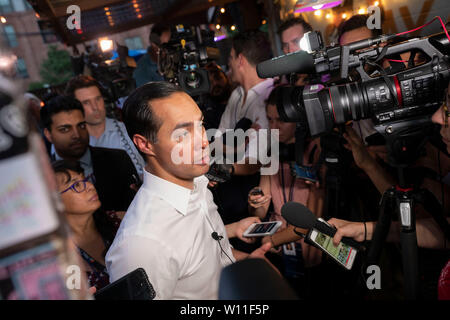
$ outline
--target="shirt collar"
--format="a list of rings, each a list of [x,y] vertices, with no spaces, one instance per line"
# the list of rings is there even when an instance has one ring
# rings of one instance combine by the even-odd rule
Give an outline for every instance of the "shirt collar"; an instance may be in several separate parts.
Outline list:
[[[252,87],[249,91],[251,90],[254,91],[259,95],[264,94],[270,86],[274,86],[273,85],[274,80],[271,78],[269,78],[259,83]]]
[[[114,123],[113,119],[106,117],[105,120],[105,131],[103,132],[111,131],[115,131],[115,127],[113,121]]]
[[[144,178],[143,185],[140,187],[156,195],[166,201],[172,206],[179,212],[183,215],[186,215],[188,212],[188,205],[192,194],[198,191],[198,187],[194,181],[194,191],[163,179],[152,174],[145,170],[144,171]]]

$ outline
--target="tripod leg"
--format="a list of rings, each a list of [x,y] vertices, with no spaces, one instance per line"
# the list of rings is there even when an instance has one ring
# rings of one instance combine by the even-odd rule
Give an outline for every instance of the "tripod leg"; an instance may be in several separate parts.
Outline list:
[[[407,300],[416,299],[419,297],[419,281],[418,262],[418,258],[417,239],[415,230],[411,232],[406,232],[402,231],[400,234],[401,247],[402,251],[402,260],[404,275],[404,284],[405,296]]]
[[[402,192],[400,197],[397,197],[396,206],[400,224],[401,224],[400,240],[402,253],[402,260],[404,276],[404,282],[405,298],[410,300],[419,298],[419,284],[418,261],[418,255],[417,238],[415,224],[414,200],[408,197],[408,195]]]
[[[394,192],[394,188],[386,190],[386,191],[381,198],[378,221],[375,228],[372,239],[372,242],[369,249],[367,257],[367,265],[376,265],[379,261],[382,249],[384,243],[390,228],[391,220],[390,211],[392,207],[392,203]]]

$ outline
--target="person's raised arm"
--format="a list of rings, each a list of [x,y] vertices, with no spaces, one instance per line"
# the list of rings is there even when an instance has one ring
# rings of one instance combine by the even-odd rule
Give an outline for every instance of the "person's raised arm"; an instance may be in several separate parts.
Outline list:
[[[378,163],[375,159],[371,157],[365,146],[354,130],[350,126],[346,126],[346,133],[344,133],[344,137],[347,141],[349,143],[343,146],[352,151],[354,160],[357,166],[364,170],[371,180],[379,192],[382,194],[393,185],[396,184],[394,180]]]

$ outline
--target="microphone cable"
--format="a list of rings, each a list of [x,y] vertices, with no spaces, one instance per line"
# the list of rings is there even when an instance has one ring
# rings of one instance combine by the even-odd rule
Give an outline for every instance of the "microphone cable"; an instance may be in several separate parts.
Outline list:
[[[221,245],[220,240],[223,239],[223,236],[219,236],[217,232],[213,231],[211,235],[213,239],[217,241],[221,250],[221,252],[225,254],[232,264],[234,263],[233,261],[224,250]]]

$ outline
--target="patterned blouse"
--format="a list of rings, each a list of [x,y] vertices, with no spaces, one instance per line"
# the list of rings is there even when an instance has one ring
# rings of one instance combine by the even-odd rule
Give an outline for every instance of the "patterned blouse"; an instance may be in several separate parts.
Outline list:
[[[109,279],[109,275],[105,266],[101,263],[97,261],[93,258],[85,251],[82,248],[78,247],[81,256],[87,263],[90,267],[90,271],[87,271],[87,276],[90,286],[95,286],[97,290],[101,289],[110,283]],[[121,219],[117,215],[115,211],[107,211],[102,214],[106,214],[108,222],[110,223],[116,233],[121,223]],[[111,245],[114,239],[106,239],[102,236],[105,246],[105,254]]]

